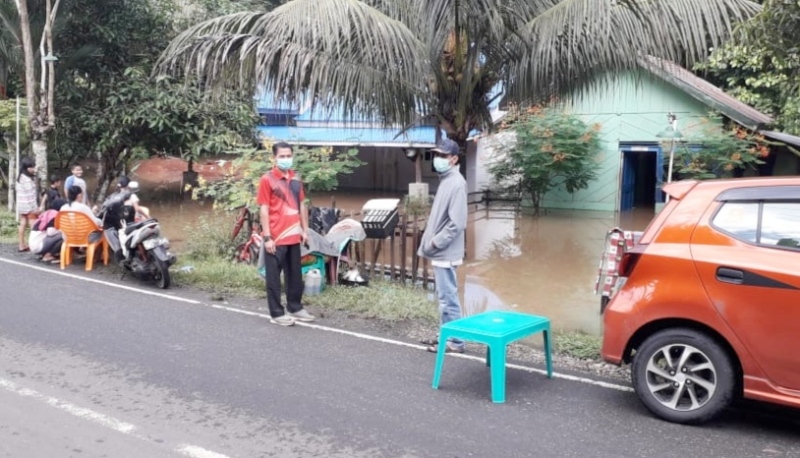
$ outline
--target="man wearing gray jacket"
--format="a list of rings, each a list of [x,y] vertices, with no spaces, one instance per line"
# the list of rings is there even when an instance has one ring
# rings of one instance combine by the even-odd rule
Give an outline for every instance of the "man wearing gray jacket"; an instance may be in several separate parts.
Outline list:
[[[440,184],[437,190],[418,252],[419,256],[430,259],[434,272],[436,290],[438,298],[441,324],[461,318],[461,309],[458,294],[456,268],[463,263],[465,248],[465,230],[467,223],[467,200],[466,183],[457,166],[459,159],[459,147],[453,140],[442,139],[433,150],[434,154],[433,165],[440,178]],[[464,341],[453,339],[445,343],[445,352],[464,353]],[[422,341],[429,345],[428,351],[436,353],[439,342],[435,339]]]

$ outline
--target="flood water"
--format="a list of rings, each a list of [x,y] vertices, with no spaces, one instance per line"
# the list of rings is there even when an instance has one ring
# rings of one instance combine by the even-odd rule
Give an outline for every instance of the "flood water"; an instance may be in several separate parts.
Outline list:
[[[607,231],[616,226],[642,231],[653,217],[653,210],[642,210],[619,215],[615,213],[549,210],[546,214],[535,217],[510,207],[471,205],[467,237],[467,259],[459,271],[462,301],[466,315],[491,309],[506,308],[547,316],[552,320],[554,329],[581,331],[596,335],[600,333],[599,298],[594,293],[598,264]],[[186,240],[185,229],[196,224],[201,216],[211,212],[211,205],[173,197],[155,202],[149,201],[147,192],[142,193],[143,202],[159,220],[178,255]],[[336,192],[311,195],[315,206],[330,206],[334,197],[337,208],[359,211],[366,201],[373,198],[402,197],[398,195]]]

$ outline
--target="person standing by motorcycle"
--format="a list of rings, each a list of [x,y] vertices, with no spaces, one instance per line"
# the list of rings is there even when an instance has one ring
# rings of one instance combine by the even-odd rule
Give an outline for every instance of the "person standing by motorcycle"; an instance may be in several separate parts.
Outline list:
[[[138,182],[132,181],[126,176],[119,177],[118,184],[119,192],[127,192],[131,194],[124,203],[125,207],[129,207],[132,218],[127,222],[137,222],[150,218],[149,211],[147,208],[139,205],[140,200],[137,194],[139,187]]]
[[[271,170],[261,177],[257,197],[263,231],[265,257],[267,297],[271,323],[290,327],[297,321],[310,322],[316,318],[305,310],[301,302],[303,290],[300,259],[301,243],[305,243],[308,238],[308,214],[304,201],[305,197],[302,182],[292,169],[293,161],[293,150],[291,145],[280,141],[272,146],[275,164]],[[286,311],[281,304],[281,270],[284,274],[287,302]]]

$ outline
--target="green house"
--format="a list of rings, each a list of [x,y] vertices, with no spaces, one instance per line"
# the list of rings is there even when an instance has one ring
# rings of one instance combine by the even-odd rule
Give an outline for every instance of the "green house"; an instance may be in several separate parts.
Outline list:
[[[666,179],[664,172],[671,148],[671,140],[664,139],[662,133],[671,128],[669,115],[674,115],[677,129],[683,133],[715,124],[721,126],[720,114],[749,129],[767,135],[776,133],[763,130],[773,122],[770,117],[728,95],[721,90],[676,64],[652,58],[639,61],[646,72],[618,75],[604,79],[574,95],[564,102],[563,109],[580,116],[587,124],[600,126],[602,148],[597,157],[597,178],[588,188],[572,194],[558,188],[546,195],[542,206],[549,208],[613,211],[624,211],[636,208],[656,208],[665,200],[661,188]],[[472,192],[492,187],[492,182],[485,165],[494,153],[491,138],[476,139],[468,160],[468,182]],[[791,155],[789,170],[797,170],[797,157]]]

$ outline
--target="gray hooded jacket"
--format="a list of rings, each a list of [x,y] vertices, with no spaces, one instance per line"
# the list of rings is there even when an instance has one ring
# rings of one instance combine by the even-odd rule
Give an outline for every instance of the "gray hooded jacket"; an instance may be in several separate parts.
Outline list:
[[[465,230],[467,223],[467,200],[466,183],[457,166],[453,166],[450,170],[440,175],[440,184],[437,190],[418,252],[418,255],[434,261],[459,262],[463,260],[465,251]]]

